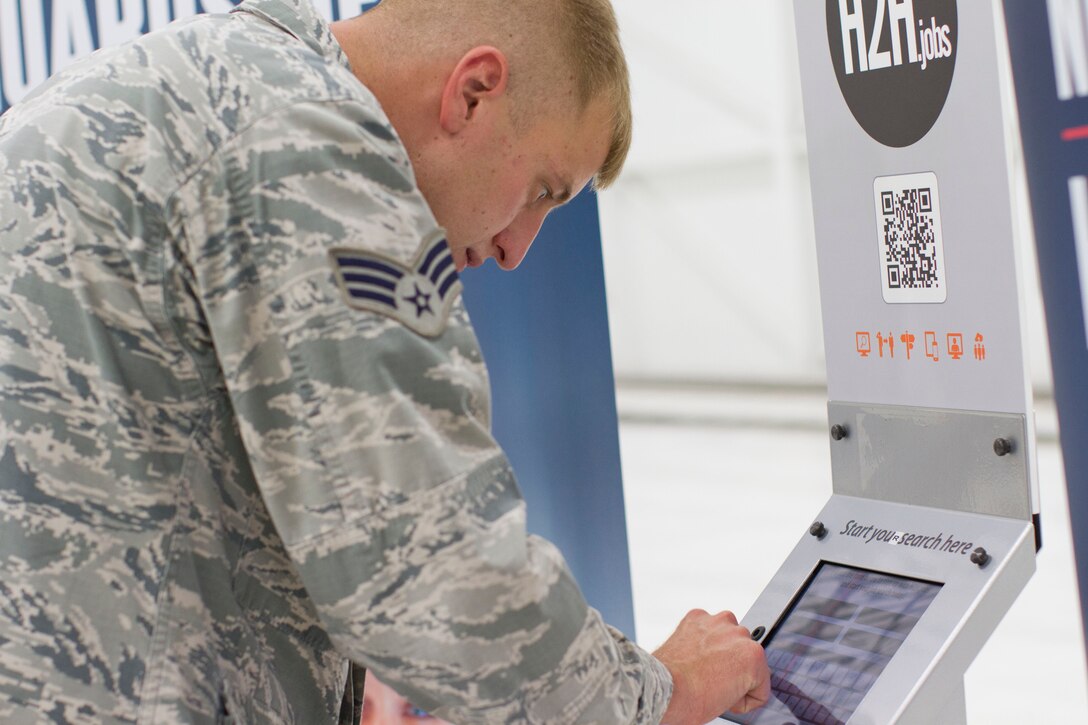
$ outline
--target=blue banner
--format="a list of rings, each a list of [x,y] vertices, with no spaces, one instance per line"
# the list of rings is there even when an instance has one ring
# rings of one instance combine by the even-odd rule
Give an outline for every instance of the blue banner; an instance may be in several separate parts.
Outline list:
[[[1052,361],[1055,392],[1066,475],[1083,618],[1088,630],[1088,485],[1088,305],[1088,24],[1088,4],[1083,0],[1004,0],[1014,80],[1016,89]]]
[[[120,44],[147,32],[159,29],[175,20],[206,12],[217,13],[229,12],[240,0],[0,0],[0,112],[17,102],[49,76],[96,49]],[[311,0],[314,7],[328,19],[333,20],[355,16],[375,3],[370,0]]]
[[[530,529],[559,545],[590,604],[600,610],[606,621],[634,637],[634,621],[612,365],[597,203],[595,195],[585,191],[549,218],[524,263],[515,273],[503,272],[492,263],[464,274],[465,297],[490,370],[495,405],[492,430],[512,461],[528,505]]]
[[[590,602],[610,623],[634,637],[634,623],[613,381],[596,197],[586,193],[549,218],[527,261],[515,274],[502,273],[493,265],[466,273],[466,299],[488,362],[494,390],[493,428],[510,458],[529,506],[529,528],[559,545]],[[239,0],[0,0],[0,112],[21,99],[50,75],[98,48],[120,44],[176,20],[202,12],[229,12]],[[317,10],[330,20],[353,17],[375,4],[369,0],[310,0]]]

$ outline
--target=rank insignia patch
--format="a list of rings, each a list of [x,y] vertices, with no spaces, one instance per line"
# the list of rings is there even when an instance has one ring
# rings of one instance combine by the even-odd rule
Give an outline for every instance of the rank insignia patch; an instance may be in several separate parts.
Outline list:
[[[330,255],[338,284],[348,304],[352,307],[392,317],[421,335],[435,338],[445,330],[451,308],[462,288],[451,251],[444,237],[439,231],[427,239],[421,247],[412,266],[408,267],[387,257],[366,251],[341,248],[331,250]]]

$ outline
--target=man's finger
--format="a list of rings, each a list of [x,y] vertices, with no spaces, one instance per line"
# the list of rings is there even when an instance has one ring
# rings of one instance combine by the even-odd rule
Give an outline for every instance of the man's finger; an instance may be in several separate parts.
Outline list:
[[[739,622],[734,613],[730,611],[723,611],[713,617],[716,619],[724,619],[729,623],[736,626]]]

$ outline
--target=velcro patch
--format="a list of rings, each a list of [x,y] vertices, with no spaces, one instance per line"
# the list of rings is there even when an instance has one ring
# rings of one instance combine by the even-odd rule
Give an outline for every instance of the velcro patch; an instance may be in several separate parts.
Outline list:
[[[427,238],[421,246],[411,267],[376,253],[354,249],[340,248],[329,250],[338,285],[348,305],[356,309],[366,310],[394,318],[417,333],[429,337],[437,337],[445,330],[453,303],[463,288],[450,248],[439,229]]]

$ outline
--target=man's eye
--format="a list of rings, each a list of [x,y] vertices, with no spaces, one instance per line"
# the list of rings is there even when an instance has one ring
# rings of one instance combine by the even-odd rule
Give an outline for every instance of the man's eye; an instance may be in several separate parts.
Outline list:
[[[542,187],[541,191],[537,198],[537,201],[542,201],[546,199],[551,198],[552,194],[551,190],[547,186]]]

